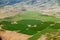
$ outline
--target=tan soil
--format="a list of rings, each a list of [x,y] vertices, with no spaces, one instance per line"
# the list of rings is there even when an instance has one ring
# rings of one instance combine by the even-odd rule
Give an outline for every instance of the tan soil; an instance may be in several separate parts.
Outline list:
[[[37,40],[46,40],[46,36],[44,35],[43,35]]]
[[[11,6],[6,6],[1,8],[0,9],[0,16],[1,20],[2,18],[14,16],[18,14],[19,13],[21,13],[21,10],[19,10],[15,7]]]
[[[30,35],[20,34],[22,33],[17,33],[13,31],[14,32],[10,31],[0,31],[0,37],[2,37],[2,40],[26,40],[30,37],[32,37]]]

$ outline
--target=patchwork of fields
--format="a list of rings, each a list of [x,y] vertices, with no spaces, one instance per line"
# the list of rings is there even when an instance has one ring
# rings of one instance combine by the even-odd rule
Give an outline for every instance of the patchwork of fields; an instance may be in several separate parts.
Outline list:
[[[38,40],[39,37],[43,34],[53,32],[59,31],[57,30],[60,29],[60,22],[59,24],[60,19],[58,18],[53,17],[55,16],[42,15],[42,13],[35,11],[27,11],[29,12],[20,13],[22,14],[17,14],[17,15],[13,17],[9,17],[1,20],[3,21],[0,22],[0,25],[3,25],[2,29],[4,30],[15,31],[19,33],[30,35],[34,35],[32,37],[27,40]]]

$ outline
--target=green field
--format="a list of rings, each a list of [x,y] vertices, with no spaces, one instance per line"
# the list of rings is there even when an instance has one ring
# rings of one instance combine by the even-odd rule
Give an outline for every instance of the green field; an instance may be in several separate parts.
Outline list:
[[[60,30],[60,23],[56,23],[54,22],[59,22],[60,20],[59,18],[54,18],[56,17],[46,15],[42,15],[42,13],[35,11],[30,11],[22,13],[10,18],[10,17],[3,19],[2,20],[0,23],[1,24],[5,26],[1,28],[5,30],[15,31],[18,31],[18,33],[21,33],[29,35],[34,35],[32,37],[27,40],[36,40],[43,34],[47,33],[48,31],[48,33],[51,32],[56,32],[59,28]],[[14,21],[18,24],[13,24],[10,22],[15,22]]]
[[[14,21],[18,21],[28,19],[38,20],[45,21],[49,21],[56,22],[60,21],[60,19],[53,16],[43,15],[42,13],[35,11],[29,11],[21,13],[20,13],[13,17],[9,17],[2,20],[4,21],[7,20],[8,22],[8,20],[12,21],[10,20]]]

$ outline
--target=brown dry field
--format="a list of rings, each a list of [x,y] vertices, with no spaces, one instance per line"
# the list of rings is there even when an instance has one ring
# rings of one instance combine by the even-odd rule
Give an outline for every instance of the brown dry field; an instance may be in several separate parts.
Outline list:
[[[46,35],[42,35],[38,40],[46,40]]]
[[[12,31],[14,32],[10,31],[0,31],[0,36],[2,39],[3,40],[28,40],[28,38],[32,37],[29,35],[27,35],[19,33]]]

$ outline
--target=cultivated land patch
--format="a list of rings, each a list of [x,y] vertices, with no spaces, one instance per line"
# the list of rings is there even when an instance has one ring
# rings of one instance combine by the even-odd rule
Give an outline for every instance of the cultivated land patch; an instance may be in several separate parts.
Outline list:
[[[4,27],[2,27],[2,29],[11,31],[15,31],[19,33],[30,35],[34,35],[32,37],[27,40],[36,40],[43,34],[47,33],[48,31],[48,33],[51,32],[56,32],[59,28],[60,30],[60,26],[57,26],[58,23],[50,22],[43,22],[39,20],[20,20],[22,21],[17,21],[17,24],[11,24],[11,22],[5,21],[0,22],[0,24],[4,25]],[[56,25],[51,25],[51,24],[55,24]],[[60,23],[59,22],[59,24],[60,24]],[[35,25],[36,25],[36,26],[35,27]],[[53,27],[52,28],[52,26],[53,26]]]
[[[41,35],[46,33],[50,33],[50,32],[57,32],[59,28],[60,29],[60,24],[59,21],[60,21],[60,19],[59,18],[56,18],[52,16],[48,16],[48,15],[43,15],[40,13],[35,11],[28,11],[28,12],[24,12],[25,13],[17,14],[16,16],[13,17],[9,17],[2,19],[2,21],[0,22],[0,25],[3,25],[2,29],[4,30],[14,31],[18,33],[22,33],[22,34],[31,35],[32,37],[29,38],[29,39],[26,40],[38,40],[41,37]],[[33,35],[33,36],[32,36]]]
[[[8,20],[13,21],[18,21],[26,19],[32,19],[37,20],[46,21],[59,22],[60,20],[60,19],[53,16],[49,16],[36,11],[25,11],[25,12],[17,14],[16,16],[12,17],[8,17],[2,20],[5,21],[7,20],[8,22]]]
[[[7,31],[0,31],[0,36],[2,40],[29,40],[27,39],[32,36],[29,35],[18,33],[14,31],[10,31],[6,30]]]

